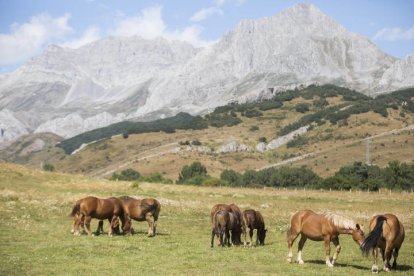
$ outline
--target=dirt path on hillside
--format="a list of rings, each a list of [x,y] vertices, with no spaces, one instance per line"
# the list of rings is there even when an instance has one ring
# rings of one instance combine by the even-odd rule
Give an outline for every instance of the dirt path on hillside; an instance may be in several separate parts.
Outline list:
[[[258,171],[270,168],[283,166],[286,165],[291,164],[295,162],[300,161],[306,158],[315,156],[320,154],[334,149],[338,147],[338,146],[334,147],[333,147],[326,149],[305,154],[288,159],[282,161],[277,163],[272,164],[256,169],[256,171]],[[406,131],[414,130],[414,124],[413,124],[406,127],[399,129],[395,129],[375,135],[356,141],[351,142],[344,145],[348,145],[356,143],[363,141],[371,140],[382,137],[397,134],[401,132]],[[342,144],[341,147],[343,146]]]

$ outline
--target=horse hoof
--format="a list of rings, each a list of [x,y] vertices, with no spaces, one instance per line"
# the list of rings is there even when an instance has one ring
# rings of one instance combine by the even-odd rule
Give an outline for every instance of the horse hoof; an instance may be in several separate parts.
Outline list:
[[[384,271],[389,272],[390,270],[387,266],[386,268],[385,266]]]
[[[335,266],[331,263],[327,263],[327,265],[329,268],[333,268]]]
[[[291,258],[287,258],[288,263],[292,263],[292,259]]]
[[[302,265],[303,263],[304,265],[304,261],[302,260],[298,260],[298,263]]]
[[[371,271],[372,269],[372,273],[378,273],[378,267],[374,265],[373,264]]]

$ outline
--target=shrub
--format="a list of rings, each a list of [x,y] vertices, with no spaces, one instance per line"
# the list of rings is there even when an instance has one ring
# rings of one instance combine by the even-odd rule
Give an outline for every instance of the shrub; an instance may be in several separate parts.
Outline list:
[[[200,185],[202,182],[201,178],[206,177],[207,175],[207,171],[206,167],[199,162],[195,160],[190,166],[186,165],[183,167],[179,175],[179,177],[177,183],[184,184],[182,183],[195,184]]]
[[[298,134],[295,138],[287,143],[287,148],[297,147],[308,144],[309,139],[307,137],[299,135]]]
[[[53,165],[49,163],[45,163],[43,166],[43,170],[46,171],[53,172],[55,169]]]
[[[258,141],[260,142],[267,143],[267,138],[265,137],[259,137]]]
[[[246,110],[241,114],[249,118],[258,117],[263,116],[263,113],[257,110],[253,109],[248,109]]]
[[[259,130],[259,127],[255,125],[253,126],[251,126],[249,130],[253,132]]]
[[[123,138],[126,139],[130,136],[129,135],[128,132],[124,132],[122,135]]]
[[[192,143],[192,145],[199,146],[203,144],[198,140],[193,140]]]
[[[227,185],[233,186],[241,185],[242,175],[233,170],[225,170],[221,173],[220,178],[222,180],[229,184]]]
[[[146,176],[141,176],[138,181],[143,182],[158,183],[167,184],[171,184],[174,182],[170,179],[166,178],[164,178],[160,173],[156,172]]]
[[[301,113],[305,113],[305,112],[309,111],[309,105],[305,103],[300,103],[296,105],[295,108],[296,111]]]
[[[139,179],[141,175],[140,174],[139,172],[131,168],[128,168],[128,169],[121,171],[121,173],[120,174],[114,173],[113,174],[111,178],[111,180],[131,181],[135,181]]]

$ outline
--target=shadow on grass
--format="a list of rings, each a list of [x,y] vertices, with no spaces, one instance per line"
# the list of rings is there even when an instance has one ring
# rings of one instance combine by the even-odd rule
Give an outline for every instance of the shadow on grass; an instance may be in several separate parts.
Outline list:
[[[361,270],[369,270],[371,269],[363,266],[351,264],[348,264],[337,262],[335,263],[335,267],[350,267]],[[321,260],[308,260],[307,263],[318,264],[323,265],[327,266],[326,265],[325,261]]]
[[[409,271],[414,269],[414,267],[413,267],[409,265],[398,265],[397,263],[397,267],[396,271]]]

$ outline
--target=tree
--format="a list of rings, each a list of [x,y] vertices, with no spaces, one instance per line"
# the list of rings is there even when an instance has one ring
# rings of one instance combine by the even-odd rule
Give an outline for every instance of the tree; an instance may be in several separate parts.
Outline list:
[[[190,166],[186,165],[183,167],[179,175],[179,177],[177,183],[190,183],[189,180],[193,178],[203,176],[203,177],[207,177],[207,171],[206,167],[199,162],[195,160]]]
[[[240,185],[242,180],[242,175],[233,170],[228,170],[226,169],[221,173],[220,178],[221,180],[226,181],[229,185],[233,186]]]

